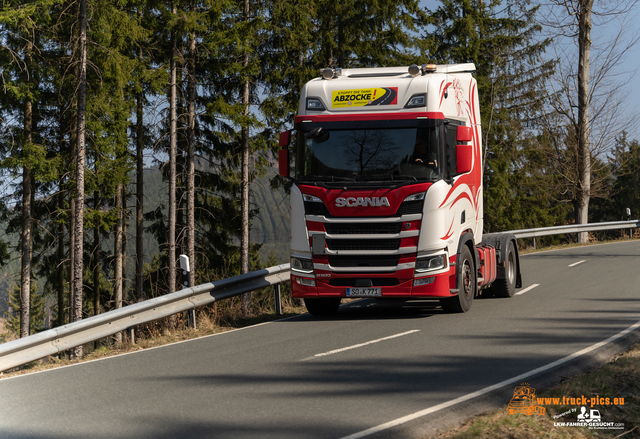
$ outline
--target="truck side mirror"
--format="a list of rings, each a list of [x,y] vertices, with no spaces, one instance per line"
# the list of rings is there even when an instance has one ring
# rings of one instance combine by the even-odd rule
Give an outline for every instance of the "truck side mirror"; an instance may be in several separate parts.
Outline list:
[[[463,126],[458,126],[457,129],[457,142],[465,142],[472,141],[473,135],[471,127]]]
[[[473,150],[472,145],[465,143],[473,140],[473,133],[471,127],[463,126],[458,126],[456,136],[457,143],[456,152],[456,172],[458,175],[470,172],[472,168]]]
[[[289,150],[287,149],[282,149],[280,150],[279,151],[279,175],[283,177],[289,177]]]
[[[289,147],[291,135],[291,131],[286,131],[281,133],[280,132],[279,141],[279,146],[283,148]]]
[[[458,144],[456,148],[456,172],[458,175],[470,172],[472,169],[473,146],[469,144]]]
[[[280,133],[279,140],[279,145],[282,149],[278,151],[279,167],[279,175],[285,177],[289,177],[289,154],[288,147],[290,143],[291,137],[291,131],[289,130],[284,132]]]

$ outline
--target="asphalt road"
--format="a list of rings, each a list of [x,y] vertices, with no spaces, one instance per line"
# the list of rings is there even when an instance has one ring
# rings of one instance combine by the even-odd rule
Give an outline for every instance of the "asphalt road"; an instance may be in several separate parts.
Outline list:
[[[626,242],[527,255],[521,258],[524,293],[509,299],[476,299],[469,314],[446,315],[434,303],[362,300],[343,306],[336,317],[321,319],[305,315],[169,346],[0,381],[0,438],[341,438],[463,396],[543,366],[606,339],[640,321],[640,242]],[[536,376],[527,381],[536,386]],[[442,413],[457,410],[451,406]]]

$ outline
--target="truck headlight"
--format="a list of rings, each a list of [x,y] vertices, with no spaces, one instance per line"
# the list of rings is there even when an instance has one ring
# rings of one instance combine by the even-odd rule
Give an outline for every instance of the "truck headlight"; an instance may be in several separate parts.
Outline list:
[[[428,257],[420,258],[416,260],[415,271],[418,272],[425,272],[437,270],[442,269],[446,267],[446,255],[444,254],[437,255]]]
[[[291,257],[291,270],[304,273],[313,273],[313,264],[312,260],[299,258]]]
[[[417,193],[406,197],[403,201],[403,202],[416,201],[424,200],[426,193],[427,192],[420,192],[422,193]]]

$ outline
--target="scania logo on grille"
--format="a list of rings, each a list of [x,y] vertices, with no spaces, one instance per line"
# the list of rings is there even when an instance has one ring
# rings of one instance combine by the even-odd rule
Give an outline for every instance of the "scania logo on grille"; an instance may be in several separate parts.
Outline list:
[[[346,198],[342,197],[338,197],[336,200],[336,207],[356,207],[360,206],[365,207],[369,206],[374,207],[384,207],[382,206],[390,207],[387,197],[377,198],[379,197],[350,197]]]

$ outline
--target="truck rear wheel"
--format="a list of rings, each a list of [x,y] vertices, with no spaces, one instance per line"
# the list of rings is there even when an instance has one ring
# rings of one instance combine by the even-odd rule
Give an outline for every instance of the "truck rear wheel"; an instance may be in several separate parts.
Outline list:
[[[516,255],[512,241],[508,241],[507,250],[505,260],[505,265],[504,269],[505,277],[504,279],[496,279],[496,280],[491,287],[494,297],[500,297],[504,298],[513,297],[515,292],[517,266]]]
[[[470,309],[477,290],[477,281],[474,260],[468,247],[464,245],[458,267],[456,271],[457,277],[456,283],[458,291],[458,296],[447,298],[439,300],[445,313],[461,313],[466,312]]]
[[[332,315],[336,313],[339,307],[341,301],[340,297],[331,297],[327,298],[304,298],[305,305],[309,313],[315,316],[323,316]]]

